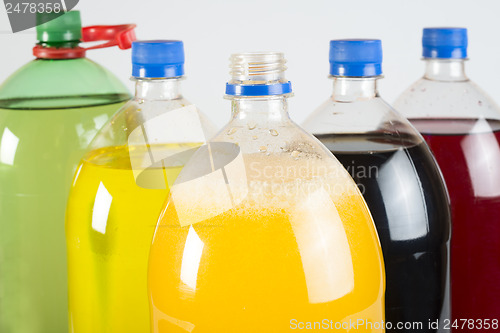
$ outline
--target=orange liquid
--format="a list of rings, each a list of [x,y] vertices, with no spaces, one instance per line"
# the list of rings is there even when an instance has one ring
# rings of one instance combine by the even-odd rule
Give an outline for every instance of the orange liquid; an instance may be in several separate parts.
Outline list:
[[[351,179],[345,178],[343,169],[340,178],[334,180],[342,184],[343,192],[333,191],[331,186],[324,186],[329,180],[292,181],[287,183],[277,182],[292,191],[268,191],[269,187],[250,174],[249,191],[237,205],[222,213],[197,222],[196,216],[210,215],[211,204],[220,199],[218,184],[205,191],[208,199],[177,198],[174,203],[172,195],[157,225],[149,260],[149,284],[153,332],[293,332],[294,323],[321,322],[326,319],[334,323],[362,320],[380,323],[384,320],[383,305],[384,283],[382,254],[373,222],[362,198]],[[363,326],[351,332],[383,332],[383,329],[373,329]],[[183,210],[187,208],[191,222],[179,218],[179,207]],[[350,332],[340,327],[336,332]],[[232,197],[237,202],[238,194]],[[191,192],[195,198],[200,195]]]

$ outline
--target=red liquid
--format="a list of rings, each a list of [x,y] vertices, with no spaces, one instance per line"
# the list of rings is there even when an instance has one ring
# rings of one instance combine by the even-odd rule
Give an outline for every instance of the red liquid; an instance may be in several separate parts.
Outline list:
[[[500,121],[480,119],[425,119],[415,119],[411,122],[423,135],[433,152],[442,171],[450,194],[452,213],[451,268],[451,294],[453,319],[500,319]],[[481,331],[476,327],[475,331]]]

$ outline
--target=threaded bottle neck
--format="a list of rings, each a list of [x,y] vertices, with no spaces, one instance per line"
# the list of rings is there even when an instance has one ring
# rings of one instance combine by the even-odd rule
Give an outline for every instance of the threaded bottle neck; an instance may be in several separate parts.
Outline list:
[[[226,87],[226,95],[230,98],[238,96],[246,97],[284,95],[291,93],[291,83],[285,79],[286,62],[283,53],[275,52],[257,52],[253,53],[243,53],[233,54],[230,58],[230,70],[231,78]]]
[[[273,52],[267,53],[245,53],[233,54],[230,58],[230,70],[231,78],[230,83],[237,84],[262,84],[283,83],[287,82],[285,78],[286,62],[283,53]]]

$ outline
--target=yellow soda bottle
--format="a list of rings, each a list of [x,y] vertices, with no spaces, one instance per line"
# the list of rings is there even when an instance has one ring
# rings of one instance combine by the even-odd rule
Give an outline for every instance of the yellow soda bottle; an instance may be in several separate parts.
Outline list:
[[[184,54],[182,41],[144,41],[132,43],[133,78],[136,82],[135,97],[120,110],[93,140],[91,151],[82,161],[78,168],[73,182],[68,205],[66,221],[66,232],[68,255],[70,332],[80,333],[149,332],[150,323],[147,287],[147,265],[150,246],[156,222],[169,190],[169,184],[173,183],[184,163],[215,129],[196,108],[181,96],[180,85],[184,72]]]
[[[177,332],[290,332],[303,329],[321,331],[327,329],[337,332],[384,332],[384,299],[385,279],[381,249],[372,218],[356,185],[336,158],[317,140],[296,125],[288,116],[287,101],[292,92],[290,82],[285,79],[285,60],[282,53],[244,53],[231,56],[231,80],[226,87],[226,97],[232,101],[232,119],[225,128],[192,156],[170,189],[169,198],[159,218],[150,253],[148,279],[153,333]]]

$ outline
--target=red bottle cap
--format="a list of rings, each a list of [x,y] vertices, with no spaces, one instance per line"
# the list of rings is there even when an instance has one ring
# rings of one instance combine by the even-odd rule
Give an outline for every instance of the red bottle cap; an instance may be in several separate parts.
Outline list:
[[[126,24],[124,25],[104,25],[84,27],[82,29],[82,42],[106,41],[105,43],[86,48],[81,47],[69,48],[45,47],[41,45],[36,45],[33,49],[33,53],[37,58],[48,59],[72,59],[85,57],[86,51],[89,50],[117,46],[121,49],[127,49],[131,47],[132,42],[136,40],[135,31],[136,24]]]

